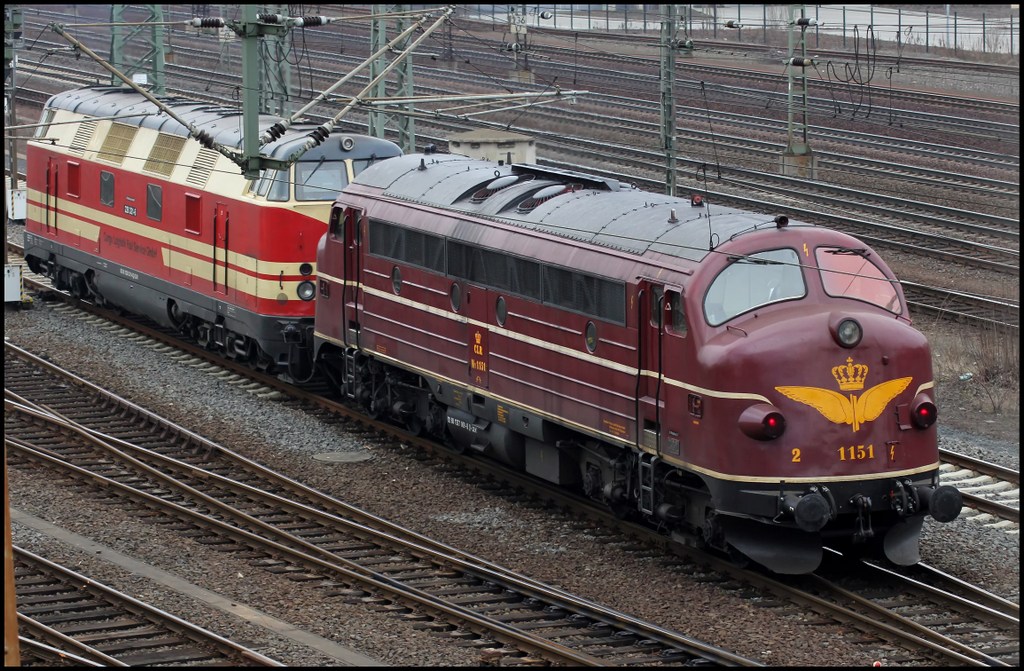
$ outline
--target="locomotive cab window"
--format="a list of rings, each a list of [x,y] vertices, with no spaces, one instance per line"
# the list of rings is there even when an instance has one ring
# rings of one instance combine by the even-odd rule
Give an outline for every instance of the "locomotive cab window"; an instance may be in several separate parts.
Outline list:
[[[661,327],[663,322],[662,317],[662,312],[664,309],[664,290],[660,287],[652,287],[650,294],[650,325],[656,327]]]
[[[681,294],[677,291],[671,290],[666,290],[661,287],[652,287],[650,294],[651,306],[650,304],[651,325],[659,328],[665,326],[666,332],[678,335],[686,335],[687,331],[684,308]]]
[[[278,202],[284,202],[289,200],[289,170],[267,170],[260,185],[258,192],[261,195],[266,194],[267,200]]]
[[[688,333],[682,296],[679,292],[670,290],[666,292],[666,297],[663,307],[663,311],[666,317],[667,331],[677,335],[684,336]]]
[[[337,207],[332,207],[329,223],[329,234],[331,239],[338,240],[343,240],[344,230],[343,221],[344,221],[342,208]],[[350,211],[343,211],[346,215]]]
[[[704,300],[704,310],[708,325],[717,326],[739,315],[770,303],[801,298],[806,295],[806,287],[797,252],[791,249],[778,249],[758,253],[744,257],[736,257],[710,284]]]
[[[35,129],[34,136],[36,138],[45,138],[50,129],[50,126],[56,114],[56,110],[52,108],[45,110],[43,118],[39,126]]]
[[[863,249],[853,249],[833,247],[817,248],[815,253],[825,290],[830,296],[855,299],[873,304],[896,314],[902,313],[902,306],[895,284],[895,280],[890,280],[884,273],[870,258],[870,253]]]
[[[346,162],[342,160],[329,161],[323,157],[313,161],[299,161],[295,166],[295,197],[297,201],[332,201],[336,199],[342,190],[349,182]]]

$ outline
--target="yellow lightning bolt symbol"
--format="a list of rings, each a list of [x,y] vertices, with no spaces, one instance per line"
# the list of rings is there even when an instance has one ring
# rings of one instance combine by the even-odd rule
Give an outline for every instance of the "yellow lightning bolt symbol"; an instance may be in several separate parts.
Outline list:
[[[805,256],[809,256],[809,253],[808,248],[806,243],[804,243],[803,246],[803,250],[805,254]]]

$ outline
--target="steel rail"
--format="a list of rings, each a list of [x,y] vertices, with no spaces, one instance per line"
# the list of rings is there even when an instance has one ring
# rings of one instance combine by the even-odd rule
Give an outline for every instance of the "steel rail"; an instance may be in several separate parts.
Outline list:
[[[593,664],[602,662],[597,658],[562,647],[558,644],[504,625],[496,625],[492,619],[451,604],[409,585],[400,585],[394,579],[336,556],[246,514],[238,512],[175,478],[137,460],[144,454],[148,461],[176,465],[175,469],[198,479],[208,488],[216,483],[249,493],[275,497],[274,507],[301,510],[307,516],[320,516],[329,524],[353,526],[366,533],[380,534],[362,525],[338,518],[302,504],[288,502],[261,489],[234,482],[213,472],[138,448],[118,439],[78,425],[49,411],[33,410],[30,404],[7,393],[8,399],[5,405],[13,410],[68,427],[101,449],[110,452],[172,488],[204,501],[206,505],[221,512],[222,516],[242,519],[247,525],[259,528],[262,537],[276,539],[277,550],[285,542],[299,545],[302,560],[323,567],[334,566],[339,570],[364,575],[359,581],[393,592],[399,588],[398,596],[410,598],[428,609],[440,610],[475,625],[484,626],[493,634],[512,637],[511,642],[521,649],[538,651],[577,663]],[[458,558],[444,556],[437,550],[418,545],[411,541],[390,538],[389,542],[404,545],[411,554],[431,554],[446,562],[460,565],[464,571],[481,575],[482,580],[503,583],[520,591],[527,589],[534,597],[556,602],[575,612],[582,612],[605,622],[609,616],[613,617],[619,629],[626,629],[645,639],[654,640],[672,649],[687,650],[689,654],[714,659],[716,663],[747,664],[751,661],[600,606],[530,580],[520,585],[507,573],[501,575],[473,566]],[[28,355],[18,348],[11,346],[5,349],[48,369],[55,368]],[[138,408],[124,399],[116,399],[121,406]],[[153,413],[144,413],[151,425],[155,422]],[[17,448],[24,447],[18,439],[11,439]],[[297,483],[287,481],[296,488],[306,489]],[[168,430],[180,431],[181,427],[175,426]],[[126,452],[135,452],[139,457],[130,456]]]

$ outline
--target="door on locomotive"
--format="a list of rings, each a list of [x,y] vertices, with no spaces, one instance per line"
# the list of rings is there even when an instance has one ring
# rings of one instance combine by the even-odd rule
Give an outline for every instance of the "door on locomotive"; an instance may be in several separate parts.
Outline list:
[[[360,305],[359,252],[360,225],[364,215],[360,208],[336,206],[332,208],[328,232],[325,239],[323,252],[319,260],[319,267],[333,275],[340,270],[340,277],[336,277],[341,283],[334,294],[328,289],[329,282],[325,279],[320,280],[320,292],[317,311],[323,318],[321,328],[337,328],[342,332],[331,334],[340,337],[346,346],[358,347],[358,317]]]
[[[228,257],[230,217],[228,207],[225,203],[217,202],[215,207],[214,226],[213,238],[214,242],[212,251],[213,257],[212,285],[215,292],[223,294],[226,298],[229,294],[229,261]]]
[[[492,295],[486,288],[467,284],[465,288],[463,301],[464,311],[468,320],[466,326],[466,336],[468,359],[467,374],[469,383],[477,388],[486,389],[489,383],[489,318]],[[499,325],[504,325],[504,318],[498,309]],[[504,299],[499,297],[499,301],[504,305]]]
[[[663,373],[662,369],[663,345],[663,315],[665,303],[665,289],[663,285],[644,279],[639,281],[637,297],[638,343],[638,368],[637,429],[641,446],[649,450],[660,452]]]

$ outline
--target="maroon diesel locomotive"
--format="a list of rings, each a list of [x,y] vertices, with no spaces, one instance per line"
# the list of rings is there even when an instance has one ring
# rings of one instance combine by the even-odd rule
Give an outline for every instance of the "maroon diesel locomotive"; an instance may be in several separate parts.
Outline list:
[[[402,154],[398,145],[378,138],[336,132],[286,170],[265,170],[258,180],[248,180],[227,156],[188,138],[188,130],[137,92],[122,87],[96,86],[60,93],[47,101],[36,137],[27,145],[25,257],[31,270],[51,276],[57,287],[98,303],[121,308],[175,328],[216,352],[264,368],[306,375],[312,350],[316,248],[335,198],[352,177],[373,162]],[[234,148],[241,146],[242,110],[169,97],[163,101],[175,114],[219,144]],[[263,148],[264,155],[281,159],[293,153],[316,126],[300,123]],[[258,126],[263,132],[278,120],[264,114]]]
[[[711,547],[745,556],[779,573],[806,573],[818,567],[825,546],[884,556],[901,566],[919,561],[918,539],[926,514],[943,523],[956,518],[962,506],[959,491],[939,483],[935,395],[928,342],[912,325],[901,287],[886,264],[860,240],[836,231],[699,202],[649,193],[600,177],[533,165],[504,165],[452,155],[401,156],[369,167],[339,196],[318,249],[318,285],[314,344],[316,365],[348,396],[374,414],[445,440],[455,448],[486,454],[553,483],[576,488],[622,514],[636,516]]]

